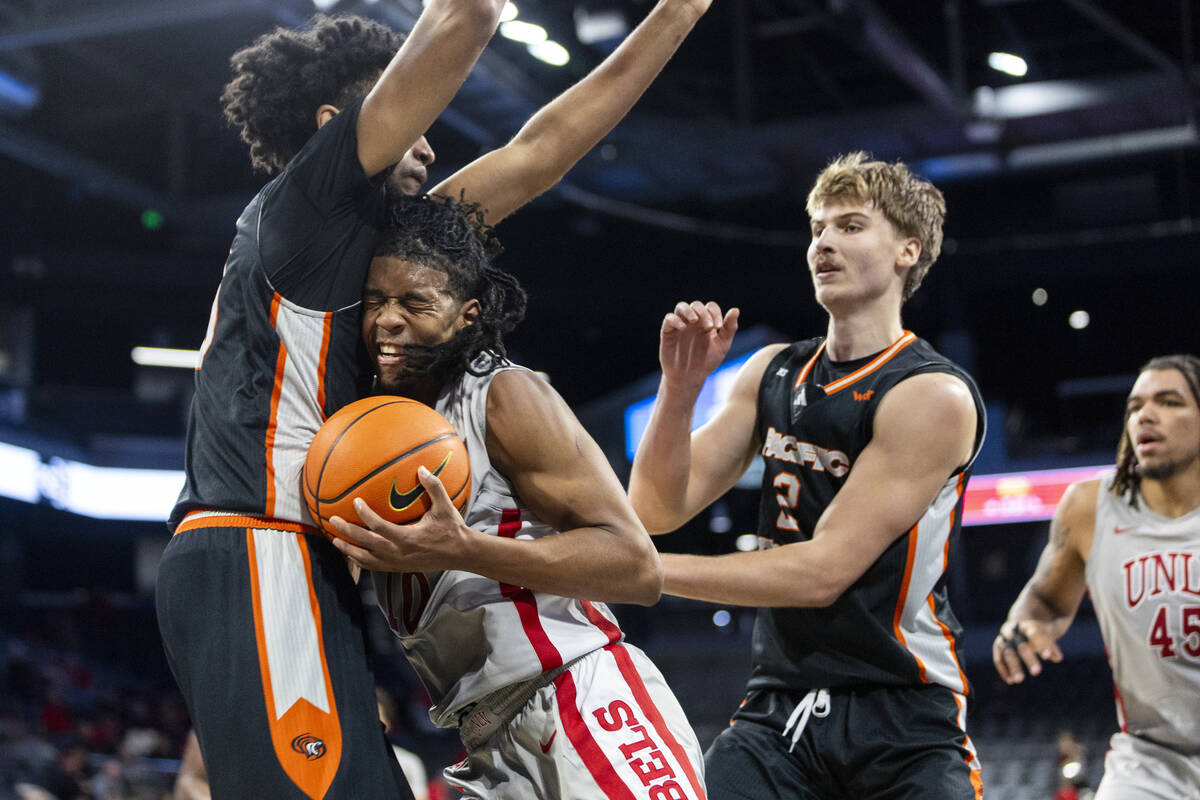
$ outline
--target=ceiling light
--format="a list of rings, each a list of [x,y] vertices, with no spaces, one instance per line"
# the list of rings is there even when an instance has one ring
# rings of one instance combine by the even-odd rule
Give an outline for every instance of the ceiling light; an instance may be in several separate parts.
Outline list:
[[[1013,54],[1001,52],[991,52],[988,57],[988,63],[990,67],[1000,72],[1016,77],[1021,77],[1025,76],[1028,70],[1027,64],[1024,59],[1019,56]]]
[[[1074,329],[1081,330],[1087,327],[1090,323],[1090,314],[1085,310],[1078,310],[1071,313],[1068,319],[1068,324]]]
[[[1036,288],[1032,294],[1032,301],[1035,306],[1044,306],[1048,300],[1048,292],[1043,288]]]
[[[570,58],[569,52],[560,44],[551,40],[529,43],[528,50],[531,55],[546,63],[556,66],[562,66],[569,62]]]
[[[327,11],[337,4],[339,0],[312,0],[315,7],[321,12]]]
[[[131,356],[134,363],[144,366],[174,367],[196,369],[199,364],[199,351],[193,350],[139,346],[132,349]]]
[[[518,15],[518,7],[513,3],[507,1],[501,12],[499,21],[502,23],[515,19]]]
[[[499,31],[501,35],[511,40],[528,44],[546,41],[548,37],[546,30],[538,25],[514,19],[500,24]]]

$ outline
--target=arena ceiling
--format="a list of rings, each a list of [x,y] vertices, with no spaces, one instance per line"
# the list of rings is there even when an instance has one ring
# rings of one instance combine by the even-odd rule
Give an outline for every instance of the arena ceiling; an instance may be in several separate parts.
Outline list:
[[[829,157],[853,148],[913,163],[952,194],[948,234],[985,265],[948,296],[931,292],[911,313],[932,327],[967,328],[978,340],[992,319],[978,301],[999,296],[989,262],[1015,246],[1024,269],[1057,268],[1039,282],[1079,283],[1054,247],[1127,242],[1142,258],[1156,246],[1172,252],[1191,225],[1197,175],[1196,0],[716,0],[711,10],[637,108],[524,223],[514,218],[515,237],[539,241],[540,253],[509,244],[541,315],[530,318],[571,332],[549,345],[548,361],[565,369],[582,358],[605,366],[568,399],[579,400],[611,381],[653,369],[653,348],[632,368],[626,366],[627,339],[613,320],[574,325],[581,295],[589,308],[613,303],[617,284],[633,282],[640,290],[612,307],[634,317],[641,343],[684,280],[697,294],[729,285],[731,272],[764,261],[788,261],[765,270],[767,282],[794,278],[796,251],[806,239],[794,204]],[[3,0],[0,9],[0,208],[5,217],[0,307],[30,309],[37,321],[40,382],[71,385],[129,384],[128,365],[115,366],[89,347],[115,338],[177,345],[198,340],[234,218],[264,178],[250,170],[244,147],[221,119],[218,101],[230,54],[275,25],[299,25],[315,11],[313,0]],[[613,42],[580,43],[578,22],[588,20],[633,25],[649,11],[649,0],[519,0],[519,18],[539,23],[572,54],[566,66],[552,67],[529,56],[524,45],[497,36],[449,110],[429,134],[439,155],[433,179],[506,140],[531,113],[601,60]],[[820,325],[820,314],[770,291],[747,302],[763,321],[783,330]],[[419,0],[340,0],[329,10],[366,14],[403,30],[419,12]],[[689,269],[580,269],[565,286],[562,267],[602,260],[615,265],[682,259]],[[998,51],[1020,55],[1029,67],[1022,78],[990,68],[988,55]],[[1103,371],[1101,352],[1073,355]],[[82,357],[64,360],[54,356],[63,346]],[[1108,272],[1097,272],[1083,283],[1105,284]]]

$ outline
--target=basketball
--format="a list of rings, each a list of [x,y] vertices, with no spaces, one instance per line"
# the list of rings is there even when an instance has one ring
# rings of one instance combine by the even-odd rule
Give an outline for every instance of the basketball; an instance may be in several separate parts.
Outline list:
[[[417,468],[422,465],[439,478],[460,514],[464,511],[470,495],[471,473],[465,446],[450,423],[433,408],[412,399],[396,396],[373,396],[351,403],[328,418],[318,431],[309,448],[302,474],[302,492],[313,521],[330,536],[341,536],[329,520],[336,515],[354,524],[363,524],[353,505],[354,497],[362,497],[377,514],[396,524],[416,522],[431,506],[430,498],[417,477]]]

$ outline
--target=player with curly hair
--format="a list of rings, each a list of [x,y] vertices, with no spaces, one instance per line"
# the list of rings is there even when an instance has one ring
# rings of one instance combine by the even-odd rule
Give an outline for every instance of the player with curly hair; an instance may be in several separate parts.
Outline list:
[[[503,0],[431,0],[402,46],[384,31],[352,21],[318,21],[314,31],[274,37],[236,58],[231,107],[247,121],[256,162],[278,173],[251,201],[240,217],[203,344],[188,424],[185,485],[168,523],[173,532],[160,564],[155,604],[166,655],[189,708],[214,797],[389,799],[412,797],[379,730],[358,593],[342,556],[312,528],[299,495],[299,473],[309,442],[326,417],[356,397],[359,368],[357,334],[362,281],[385,210],[385,182],[392,165],[421,150],[421,137],[457,91],[496,27]],[[368,57],[355,51],[358,38],[374,43]],[[289,95],[297,114],[283,113]]]
[[[1096,800],[1190,797],[1200,786],[1200,552],[1200,357],[1179,354],[1152,358],[1141,368],[1128,396],[1115,469],[1102,477],[1070,484],[1056,510],[1045,547],[1034,572],[1012,606],[993,644],[993,660],[1000,677],[1010,685],[1043,673],[1043,661],[1058,662],[1064,657],[1056,642],[1068,631],[1086,591],[1094,607],[1112,671],[1120,731],[1113,734]]]
[[[422,520],[404,526],[388,524],[363,506],[357,510],[371,530],[335,519],[343,535],[362,546],[338,539],[334,545],[357,563],[372,570],[380,606],[434,703],[430,716],[438,726],[458,728],[468,756],[443,772],[447,781],[467,798],[597,800],[614,797],[704,799],[700,747],[678,703],[652,661],[628,642],[603,601],[653,604],[659,597],[662,569],[652,544],[602,452],[547,381],[504,358],[503,335],[521,320],[526,300],[517,280],[491,263],[494,251],[476,206],[436,196],[400,205],[376,251],[364,291],[363,341],[373,362],[379,391],[412,397],[433,406],[455,426],[471,454],[472,498],[460,516],[440,482],[425,469],[419,477],[433,504]]]
[[[170,663],[185,695],[216,796],[404,797],[387,777],[391,762],[376,731],[359,602],[342,558],[313,528],[299,496],[299,472],[309,443],[322,421],[361,392],[357,332],[363,281],[376,237],[384,225],[385,189],[416,195],[435,156],[422,135],[458,88],[497,23],[502,0],[431,0],[407,39],[364,19],[316,17],[307,31],[275,30],[232,57],[234,76],[223,97],[226,114],[250,146],[252,163],[275,176],[242,213],[205,338],[188,427],[185,486],[168,523],[175,534],[160,565],[157,599],[160,627]],[[488,221],[498,221],[552,185],[628,111],[706,9],[710,0],[661,0],[627,40],[587,77],[533,116],[512,141],[456,172],[437,189],[484,204]]]

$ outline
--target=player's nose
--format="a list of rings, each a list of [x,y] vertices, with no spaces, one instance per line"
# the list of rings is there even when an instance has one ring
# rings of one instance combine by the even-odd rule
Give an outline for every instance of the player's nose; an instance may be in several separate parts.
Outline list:
[[[435,154],[426,137],[422,136],[414,145],[412,149],[414,157],[422,164],[426,166],[432,164],[435,160]]]

